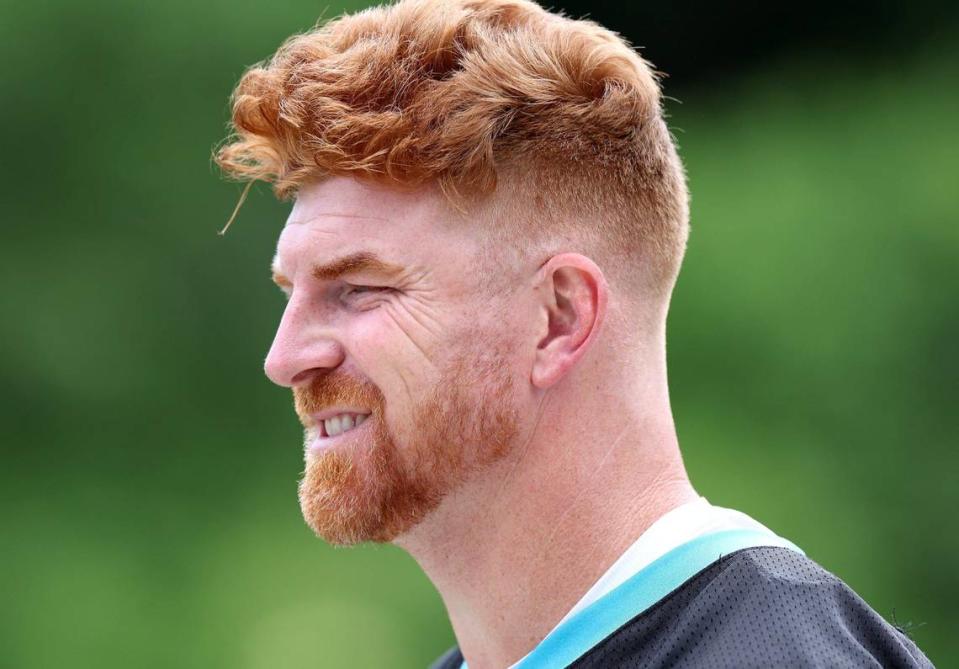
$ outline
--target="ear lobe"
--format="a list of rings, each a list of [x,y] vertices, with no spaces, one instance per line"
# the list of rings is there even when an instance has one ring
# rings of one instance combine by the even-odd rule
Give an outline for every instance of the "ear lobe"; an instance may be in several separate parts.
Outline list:
[[[596,264],[585,256],[570,253],[554,256],[542,268],[543,303],[541,307],[545,312],[545,331],[537,346],[531,374],[531,381],[535,386],[544,389],[554,385],[571,369],[586,352],[594,339],[604,318],[608,296],[608,286],[602,272]]]

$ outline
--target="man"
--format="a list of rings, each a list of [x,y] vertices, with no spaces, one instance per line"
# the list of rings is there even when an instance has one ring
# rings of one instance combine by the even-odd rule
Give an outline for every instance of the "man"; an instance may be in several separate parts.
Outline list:
[[[271,181],[278,196],[296,199],[278,242],[272,275],[289,300],[264,368],[271,381],[292,389],[296,411],[304,426],[306,469],[298,491],[305,519],[318,535],[337,545],[391,541],[411,553],[435,584],[446,606],[459,645],[436,662],[436,667],[803,666],[930,666],[916,646],[798,548],[742,513],[712,506],[693,490],[683,466],[669,404],[665,354],[665,318],[689,232],[684,172],[661,114],[659,86],[648,65],[616,36],[593,23],[563,19],[525,0],[408,0],[345,17],[286,42],[269,62],[248,70],[234,93],[234,137],[216,155],[221,168],[238,179]]]

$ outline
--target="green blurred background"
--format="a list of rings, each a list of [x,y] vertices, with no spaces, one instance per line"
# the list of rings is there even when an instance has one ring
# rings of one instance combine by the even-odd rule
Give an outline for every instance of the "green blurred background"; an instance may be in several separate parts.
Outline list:
[[[285,302],[267,278],[273,245],[289,208],[257,186],[227,237],[215,235],[236,202],[240,187],[220,181],[208,158],[226,132],[229,93],[246,66],[271,54],[283,38],[347,7],[309,3],[59,1],[0,4],[0,55],[3,224],[0,228],[2,418],[0,484],[0,667],[423,667],[454,641],[441,602],[411,559],[393,546],[335,550],[314,539],[301,520],[294,489],[301,469],[300,430],[287,391],[268,384],[261,366]],[[741,509],[774,528],[849,583],[887,619],[914,624],[913,637],[938,666],[957,666],[959,465],[957,417],[959,289],[959,23],[949,5],[932,3],[804,4],[801,9],[687,2],[629,8],[613,2],[557,3],[571,14],[592,16],[632,39],[665,72],[670,118],[688,168],[693,195],[691,244],[672,308],[669,345],[673,405],[687,463],[697,488],[714,503]]]

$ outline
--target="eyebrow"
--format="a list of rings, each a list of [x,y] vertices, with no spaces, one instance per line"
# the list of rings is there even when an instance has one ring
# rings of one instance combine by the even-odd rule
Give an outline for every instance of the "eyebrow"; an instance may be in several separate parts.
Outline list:
[[[396,264],[391,263],[371,252],[361,251],[338,258],[324,264],[316,264],[311,269],[311,275],[318,280],[334,280],[348,274],[363,272],[388,276],[400,274],[404,268]],[[273,267],[272,274],[273,281],[279,286],[288,288],[292,287],[292,281]]]

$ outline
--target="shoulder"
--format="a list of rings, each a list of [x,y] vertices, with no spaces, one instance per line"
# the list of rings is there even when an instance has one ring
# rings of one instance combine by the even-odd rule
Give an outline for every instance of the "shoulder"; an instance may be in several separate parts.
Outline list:
[[[575,662],[574,667],[683,666],[725,667],[779,666],[932,667],[930,662],[906,635],[889,624],[842,581],[806,557],[784,548],[751,548],[732,553],[709,566],[651,608],[638,615]]]
[[[928,659],[905,634],[888,623],[841,580],[805,556],[783,548],[750,548],[733,553],[713,563],[646,611],[642,612],[573,663],[575,669],[627,667],[759,667],[778,666],[801,667],[933,667]],[[463,659],[455,646],[437,660],[430,669],[460,669]]]

